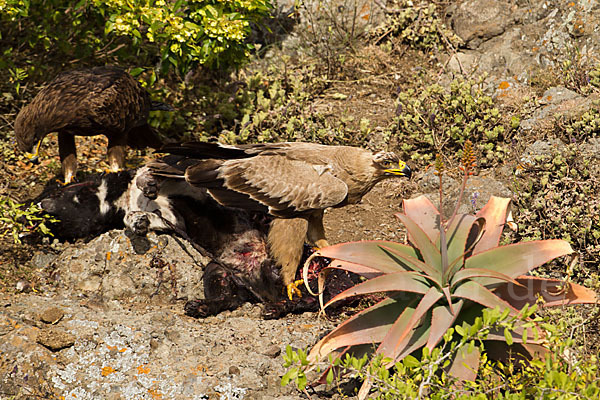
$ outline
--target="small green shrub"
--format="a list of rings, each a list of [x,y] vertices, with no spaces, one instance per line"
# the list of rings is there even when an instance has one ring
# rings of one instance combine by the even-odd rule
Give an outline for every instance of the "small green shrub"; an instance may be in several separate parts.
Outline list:
[[[517,315],[511,317],[497,309],[484,309],[472,324],[465,323],[446,332],[440,345],[431,350],[424,348],[420,354],[411,355],[396,363],[389,369],[389,361],[380,355],[369,362],[367,356],[358,357],[347,355],[343,358],[332,361],[338,369],[338,374],[334,374],[332,369],[328,369],[329,362],[310,363],[304,350],[294,351],[288,346],[284,355],[284,367],[289,368],[281,380],[282,385],[293,384],[301,390],[305,388],[311,371],[326,371],[324,383],[339,385],[343,376],[357,378],[361,381],[371,380],[373,387],[370,399],[430,399],[434,400],[451,399],[474,400],[500,399],[513,400],[539,399],[546,400],[597,399],[600,393],[599,357],[582,354],[575,345],[569,323],[564,319],[551,324],[546,318],[536,317],[536,321],[542,328],[539,332],[550,351],[540,359],[514,361],[506,363],[490,361],[487,355],[491,350],[486,347],[490,332],[497,331],[513,332],[536,311],[536,306],[523,310]],[[456,357],[461,347],[470,347],[479,351],[485,361],[480,365],[476,380],[459,382],[445,371],[451,360]]]
[[[7,197],[0,198],[0,237],[4,237],[8,235],[12,236],[14,243],[21,243],[21,235],[27,233],[38,233],[49,236],[54,236],[46,224],[59,222],[57,219],[43,212],[43,210],[33,203],[25,207],[25,203],[18,203]]]
[[[600,136],[600,112],[599,108],[600,104],[596,102],[593,107],[580,115],[567,121],[558,121],[557,128],[557,132],[567,143],[578,142],[591,138]]]
[[[295,69],[271,67],[267,73],[256,72],[226,87],[216,88],[207,86],[189,87],[183,97],[189,102],[185,110],[180,111],[180,120],[174,122],[182,125],[178,132],[187,131],[186,137],[204,141],[216,138],[225,143],[237,143],[283,141],[309,141],[330,144],[348,144],[359,145],[370,138],[370,121],[363,119],[356,121],[353,116],[344,116],[340,118],[328,118],[312,109],[311,102],[315,96],[322,92],[324,85],[322,80],[315,76],[314,64]],[[204,110],[200,114],[191,110]]]
[[[567,146],[564,150],[538,156],[519,166],[513,182],[513,191],[520,194],[515,199],[516,218],[519,228],[517,232],[511,233],[512,240],[536,240],[549,237],[561,238],[571,243],[579,255],[581,264],[576,264],[574,272],[580,281],[592,278],[592,273],[598,271],[587,266],[596,266],[600,255],[600,189],[592,177],[598,175],[597,161],[582,154],[579,145],[573,144]]]
[[[397,102],[397,114],[392,127],[392,134],[403,152],[414,159],[432,160],[432,155],[438,153],[442,148],[450,151],[458,150],[467,138],[478,144],[478,151],[482,156],[479,161],[480,166],[487,166],[503,158],[506,150],[500,145],[508,128],[504,126],[502,116],[490,97],[484,94],[481,86],[484,78],[477,80],[454,80],[448,90],[437,84],[428,85],[422,89],[410,89],[399,94]]]
[[[450,47],[455,48],[462,44],[462,41],[456,34],[446,27],[440,14],[443,13],[441,6],[431,1],[424,1],[414,2],[411,0],[395,0],[390,3],[388,16],[385,23],[380,26],[373,32],[372,36],[377,43],[381,42],[384,38],[397,38],[403,43],[408,45],[413,48],[424,50],[441,49]]]

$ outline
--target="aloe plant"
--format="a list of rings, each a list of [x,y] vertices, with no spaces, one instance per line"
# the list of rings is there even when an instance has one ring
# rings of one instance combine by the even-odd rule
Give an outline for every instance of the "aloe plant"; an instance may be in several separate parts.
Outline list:
[[[475,215],[456,213],[467,181],[474,166],[474,158],[471,144],[466,143],[463,155],[464,178],[457,205],[451,217],[447,221],[435,205],[424,196],[404,201],[402,213],[396,214],[408,232],[408,243],[384,241],[370,241],[343,243],[318,250],[306,261],[304,272],[314,257],[326,257],[332,260],[331,264],[320,273],[318,284],[321,293],[328,272],[334,269],[346,270],[364,276],[364,281],[334,297],[324,305],[320,295],[322,308],[349,297],[383,292],[388,294],[383,300],[351,317],[320,340],[309,353],[309,360],[322,359],[331,352],[361,354],[371,351],[389,358],[390,365],[422,347],[431,349],[437,345],[450,327],[471,321],[485,308],[499,308],[513,315],[517,314],[526,303],[534,304],[540,295],[546,302],[546,306],[597,302],[595,293],[577,284],[523,275],[554,258],[574,253],[571,247],[565,240],[541,240],[499,246],[500,237],[509,215],[510,199],[494,197]],[[476,350],[470,353],[463,348],[448,371],[460,379],[474,379],[479,362],[479,354]],[[540,349],[538,340],[526,324],[514,333],[492,332],[487,339],[520,343],[531,353]],[[358,396],[364,398],[368,394],[369,384],[366,380]],[[441,180],[443,165],[438,160],[436,167]],[[440,189],[440,206],[444,203]]]

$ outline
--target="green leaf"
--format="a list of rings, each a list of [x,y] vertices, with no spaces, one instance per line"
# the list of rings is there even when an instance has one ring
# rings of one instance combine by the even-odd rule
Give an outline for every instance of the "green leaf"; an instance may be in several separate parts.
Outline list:
[[[300,373],[297,379],[297,386],[300,391],[304,390],[307,384],[307,378],[305,374],[304,373]]]
[[[281,380],[281,386],[286,386],[294,379],[298,376],[298,369],[296,368],[291,368],[284,374]]]
[[[333,368],[329,368],[327,373],[326,380],[327,384],[330,385],[332,384],[334,376],[333,372]]]
[[[130,71],[130,76],[131,74],[134,78],[135,77],[142,73],[145,69],[146,68],[138,67],[136,68],[135,68]]]
[[[418,367],[420,364],[420,362],[414,357],[410,355],[403,359],[403,364],[409,368],[411,368]]]
[[[508,328],[505,328],[504,330],[504,334],[505,340],[506,342],[509,346],[513,344],[513,338],[512,334]]]

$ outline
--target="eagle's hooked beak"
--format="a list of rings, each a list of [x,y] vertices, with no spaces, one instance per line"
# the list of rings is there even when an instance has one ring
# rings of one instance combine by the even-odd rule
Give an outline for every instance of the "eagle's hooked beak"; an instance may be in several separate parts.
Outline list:
[[[408,165],[404,162],[399,160],[399,164],[397,169],[389,169],[383,170],[387,173],[389,173],[395,175],[407,177],[409,180],[412,174],[411,170]]]
[[[32,153],[26,152],[25,155],[29,160],[31,162],[35,164],[39,163],[39,150],[41,146],[42,140],[39,140],[36,146],[35,145],[35,149],[34,153]]]

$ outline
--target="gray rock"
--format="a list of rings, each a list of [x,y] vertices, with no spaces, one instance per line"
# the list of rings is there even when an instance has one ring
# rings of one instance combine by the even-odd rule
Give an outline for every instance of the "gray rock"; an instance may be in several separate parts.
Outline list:
[[[453,29],[457,34],[464,41],[467,48],[476,49],[482,42],[494,37],[501,35],[514,21],[516,6],[508,2],[495,0],[473,0],[456,3],[447,10],[451,13],[451,25]]]
[[[584,143],[581,147],[581,149],[582,155],[588,158],[600,158],[600,138],[590,138],[589,140]]]
[[[75,341],[75,337],[61,328],[55,327],[48,327],[40,330],[37,336],[36,341],[52,351],[56,351],[61,350],[74,345]]]
[[[483,207],[492,196],[503,197],[512,197],[512,191],[503,183],[487,173],[482,175],[469,177],[458,211],[460,213],[474,213]],[[456,206],[456,202],[458,198],[462,181],[448,179],[447,184],[444,178],[444,214],[447,218],[452,214]],[[437,190],[438,185],[436,183],[435,190],[425,192],[425,195],[437,206],[439,203],[439,194]]]
[[[61,320],[62,319],[64,315],[64,311],[61,309],[57,307],[52,307],[45,309],[40,315],[40,320],[45,323],[48,324],[54,324]]]
[[[174,236],[150,234],[146,237],[128,236],[124,231],[114,230],[106,233],[85,244],[77,244],[64,250],[54,261],[58,287],[67,293],[100,299],[104,301],[116,300],[165,302],[174,299],[185,299],[203,297],[202,270],[209,260],[203,256],[186,241]]]
[[[171,311],[163,305],[133,305],[130,310],[126,307],[98,307],[93,303],[70,299],[58,301],[54,298],[29,294],[23,295],[0,313],[0,326],[5,326],[0,346],[3,361],[0,365],[0,392],[10,395],[22,390],[26,393],[36,393],[45,398],[54,398],[105,399],[118,394],[127,399],[159,397],[173,399],[201,399],[203,395],[221,398],[279,398],[283,394],[291,394],[291,398],[298,398],[298,393],[292,388],[281,388],[279,382],[284,371],[281,358],[262,353],[273,346],[282,348],[289,344],[296,348],[305,348],[312,345],[331,325],[329,321],[318,320],[317,314],[307,313],[279,320],[264,320],[252,317],[230,317],[214,323],[181,316],[182,301]],[[21,316],[54,306],[61,307],[70,319],[61,321],[61,328],[55,326],[41,330],[25,322]],[[50,348],[60,350],[54,353],[37,344],[38,340]]]
[[[35,268],[41,269],[42,268],[52,263],[56,257],[56,255],[55,254],[40,252],[36,252],[33,256],[30,261],[30,264]]]
[[[520,129],[529,130],[538,129],[542,126],[547,126],[554,123],[555,119],[561,117],[570,117],[584,112],[588,110],[596,99],[596,96],[584,97],[563,87],[554,87],[547,90],[539,101],[542,106],[534,111],[531,117],[522,121],[520,125]]]
[[[537,2],[512,2],[500,0],[469,1],[451,2],[446,11],[453,29],[464,41],[471,58],[475,59],[478,72],[486,72],[497,76],[513,76],[522,81],[527,81],[533,72],[540,68],[554,66],[566,59],[572,59],[572,49],[577,48],[583,60],[593,61],[600,41],[600,30],[597,29],[600,18],[600,8],[597,2],[589,0],[581,2],[564,2],[556,0],[549,0]],[[458,72],[453,63],[448,70]]]
[[[575,92],[564,87],[560,86],[558,87],[552,87],[546,90],[542,96],[540,100],[540,104],[559,104],[565,101],[583,98]]]

